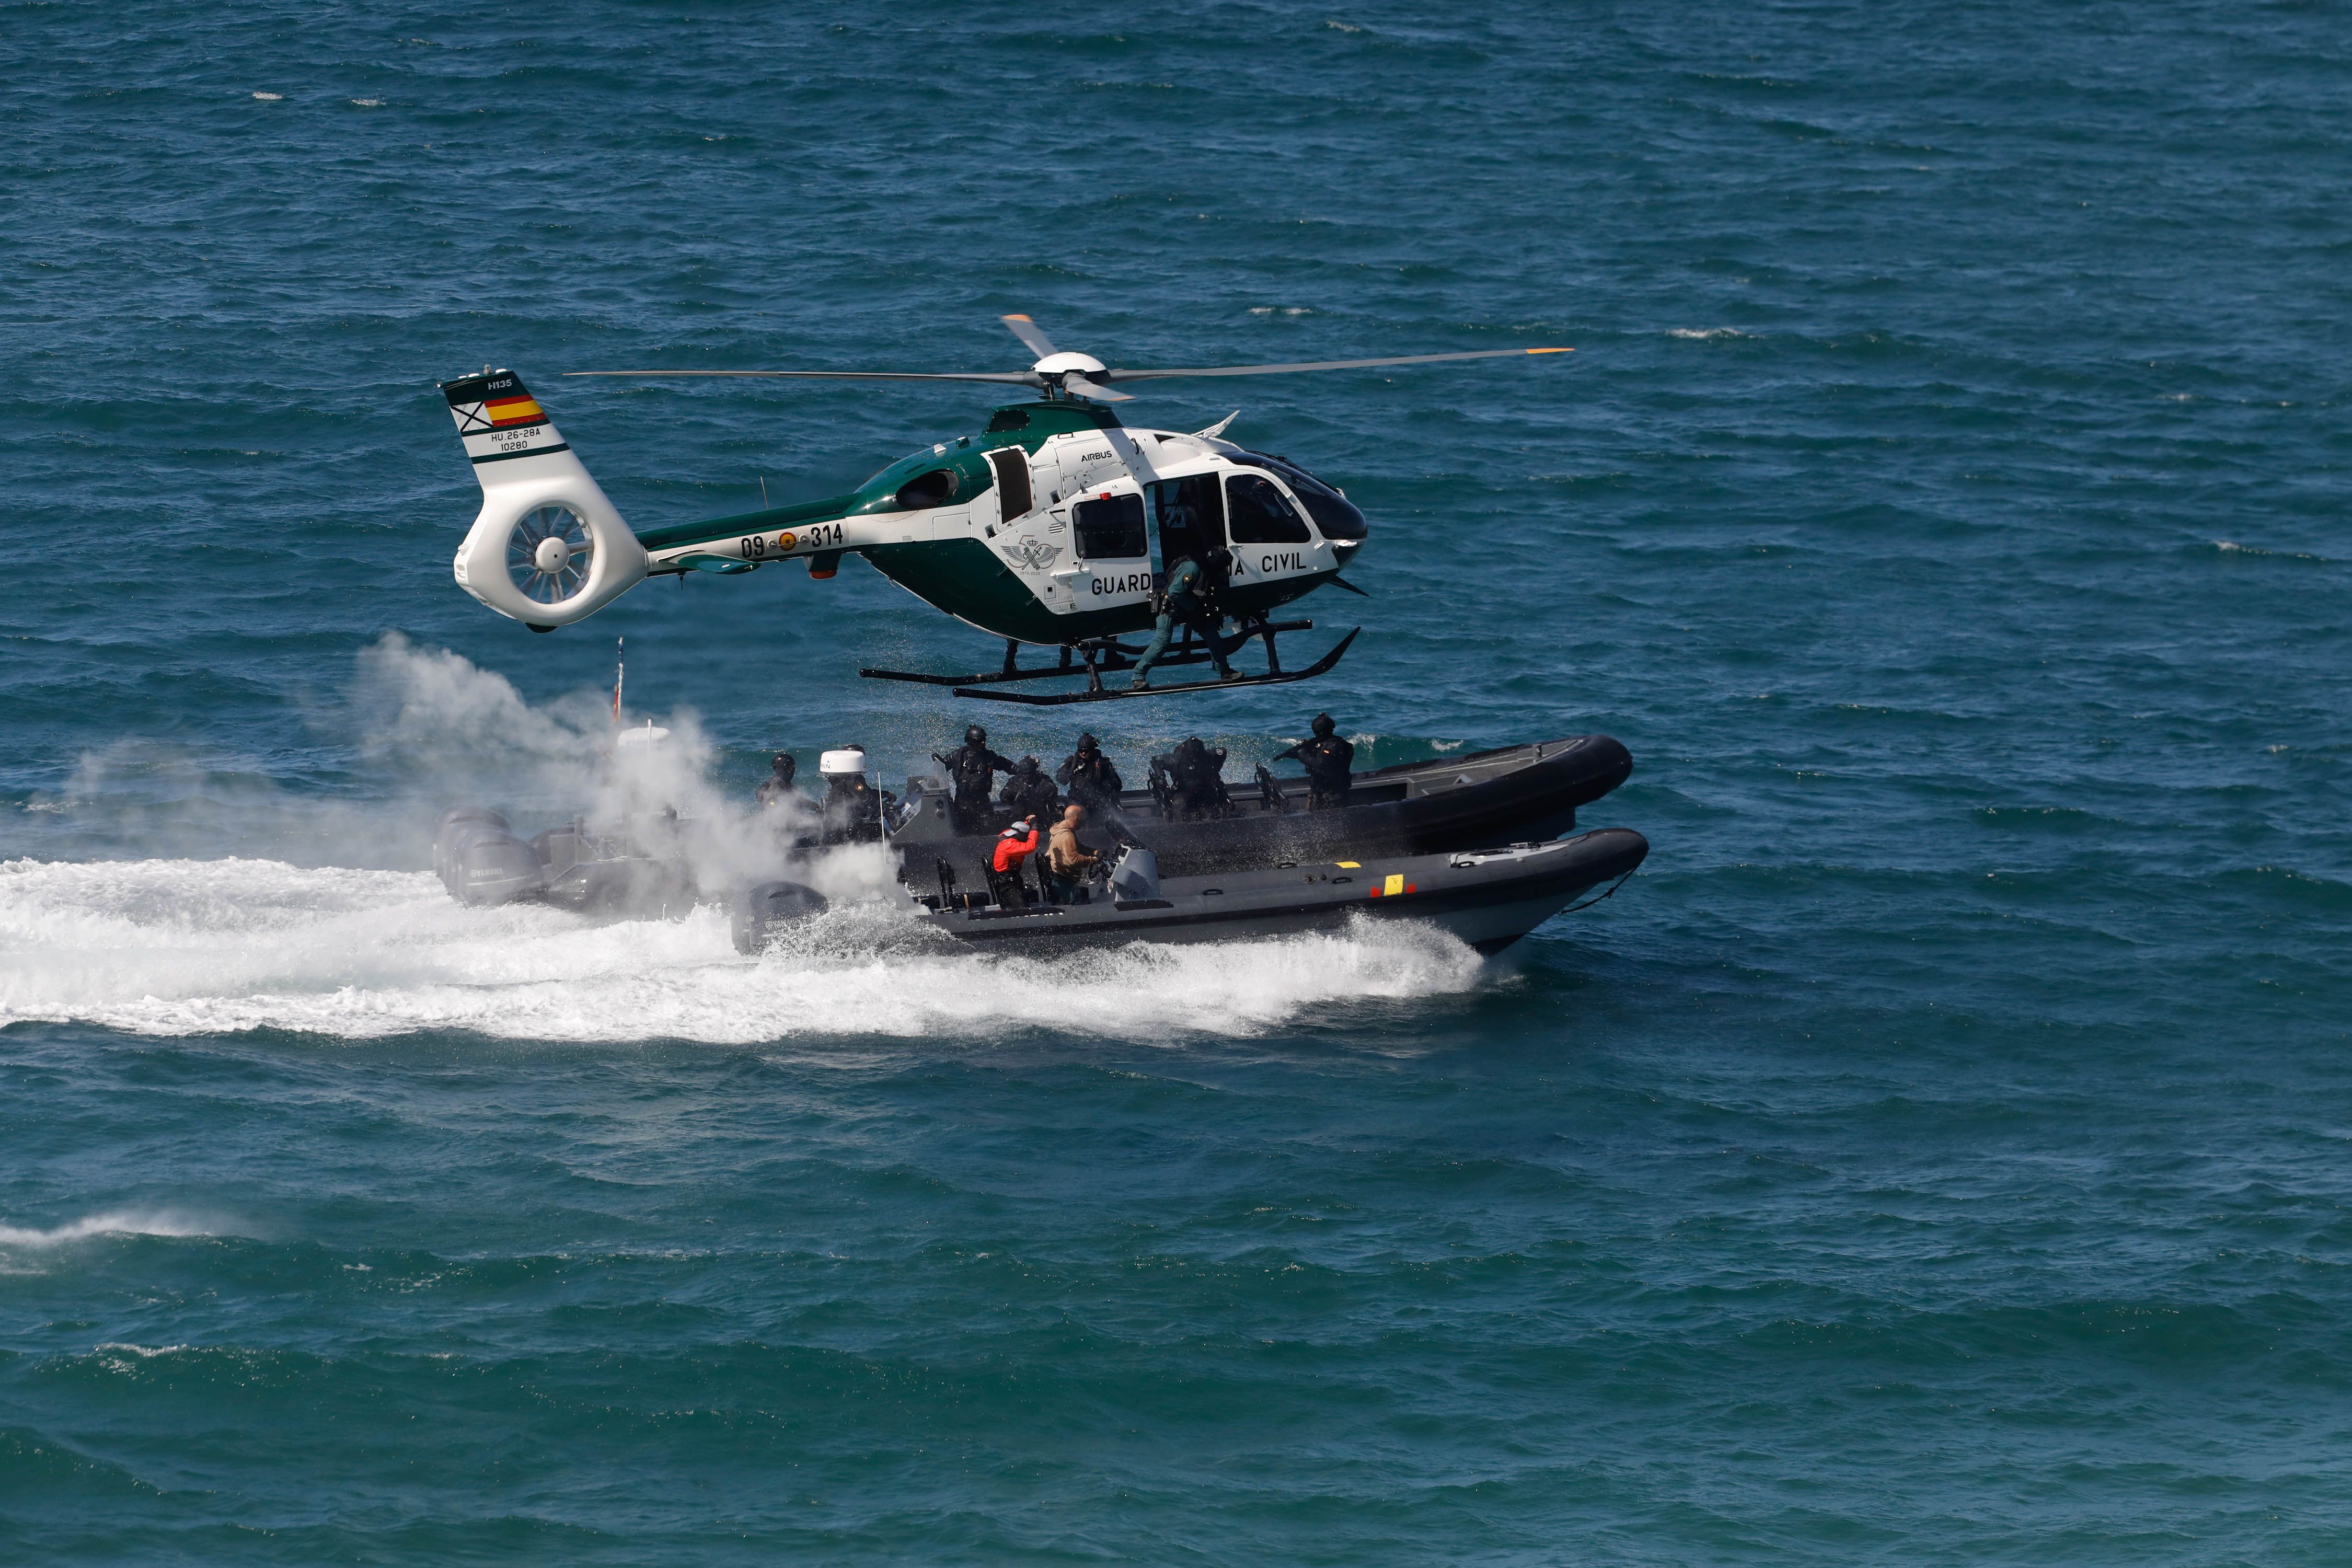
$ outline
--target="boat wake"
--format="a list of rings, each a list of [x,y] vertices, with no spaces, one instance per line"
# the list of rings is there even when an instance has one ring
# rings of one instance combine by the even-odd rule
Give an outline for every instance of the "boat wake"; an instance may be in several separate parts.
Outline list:
[[[1435,930],[1382,924],[1336,935],[1177,948],[1141,946],[1045,960],[971,953],[883,907],[847,905],[798,930],[788,944],[750,960],[734,953],[724,911],[706,905],[679,919],[602,923],[547,907],[464,908],[428,873],[295,866],[269,859],[0,862],[0,1026],[21,1021],[79,1022],[149,1036],[215,1035],[268,1028],[354,1040],[449,1030],[513,1040],[615,1043],[662,1039],[733,1045],[831,1037],[991,1038],[1034,1028],[1140,1040],[1259,1034],[1334,1004],[1398,1002],[1469,992],[1487,971],[1473,950]]]

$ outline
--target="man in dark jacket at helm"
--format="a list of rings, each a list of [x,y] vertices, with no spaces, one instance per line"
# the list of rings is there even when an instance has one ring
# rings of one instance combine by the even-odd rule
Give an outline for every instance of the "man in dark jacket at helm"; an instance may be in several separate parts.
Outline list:
[[[1352,784],[1352,763],[1355,749],[1351,742],[1336,735],[1336,723],[1328,713],[1318,713],[1311,722],[1311,738],[1277,753],[1276,760],[1294,759],[1299,762],[1308,775],[1311,810],[1347,806]]]
[[[955,832],[964,835],[985,832],[989,820],[994,773],[1013,773],[1014,763],[988,748],[986,729],[974,723],[967,729],[962,746],[944,756],[933,755],[948,770],[952,787],[950,819]]]
[[[1075,753],[1057,768],[1055,777],[1066,787],[1070,800],[1086,806],[1091,818],[1101,820],[1117,813],[1124,781],[1101,750],[1096,737],[1087,731],[1078,738]]]

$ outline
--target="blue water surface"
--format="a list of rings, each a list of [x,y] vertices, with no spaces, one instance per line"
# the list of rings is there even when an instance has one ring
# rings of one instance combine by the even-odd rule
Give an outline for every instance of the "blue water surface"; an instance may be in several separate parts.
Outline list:
[[[1276,6],[192,5],[0,7],[0,498],[15,574],[0,609],[0,1553],[25,1562],[2340,1563],[2352,1559],[2352,786],[2347,364],[2352,358],[2352,17],[2341,5]],[[1356,599],[1318,595],[1302,651],[1360,622],[1356,649],[1318,685],[1085,711],[1126,766],[1192,729],[1258,761],[1327,706],[1378,762],[1601,730],[1633,750],[1634,778],[1584,816],[1653,840],[1623,892],[1490,962],[1411,932],[1041,963],[943,956],[852,925],[760,961],[738,960],[716,913],[629,924],[455,907],[427,874],[432,813],[462,791],[552,816],[626,636],[631,721],[656,718],[738,799],[773,750],[861,741],[895,773],[950,739],[972,709],[856,668],[985,668],[1000,650],[851,562],[831,584],[785,571],[642,586],[583,627],[537,637],[467,600],[448,567],[478,497],[433,382],[488,362],[520,370],[640,527],[824,492],[985,417],[988,388],[814,383],[564,383],[562,371],[621,367],[1020,369],[1013,310],[1114,363],[1198,365],[1572,343],[1551,359],[1149,387],[1133,423],[1231,432],[1342,484],[1372,519]],[[1000,750],[1061,755],[1076,719],[992,709]]]

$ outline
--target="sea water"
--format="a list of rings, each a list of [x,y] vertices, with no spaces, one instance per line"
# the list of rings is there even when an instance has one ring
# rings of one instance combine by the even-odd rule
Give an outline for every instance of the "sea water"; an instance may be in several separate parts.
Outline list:
[[[2339,1563],[2352,1557],[2352,1124],[2346,381],[2352,47],[2341,6],[1906,5],[966,7],[17,6],[0,13],[0,472],[13,573],[0,620],[0,1559],[27,1562]],[[1056,762],[1087,724],[1123,769],[1197,731],[1248,773],[1328,709],[1370,764],[1600,731],[1633,749],[1633,778],[1583,817],[1651,837],[1643,873],[1494,962],[1414,929],[1051,961],[959,954],[856,910],[745,960],[715,910],[639,922],[454,905],[427,870],[434,815],[464,799],[544,826],[588,802],[622,635],[629,720],[671,727],[688,804],[723,823],[779,750],[864,743],[893,785],[980,718],[999,751]],[[1229,433],[1345,487],[1373,537],[1290,658],[1360,623],[1357,647],[1316,685],[1034,713],[858,679],[858,666],[983,670],[1002,650],[851,563],[829,584],[789,569],[641,586],[584,626],[535,637],[464,598],[447,564],[478,499],[433,381],[509,364],[639,527],[827,493],[986,417],[986,386],[563,381],[583,368],[1020,370],[1007,311],[1114,365],[1204,365],[1563,344],[1570,356],[1145,388],[1133,423]]]

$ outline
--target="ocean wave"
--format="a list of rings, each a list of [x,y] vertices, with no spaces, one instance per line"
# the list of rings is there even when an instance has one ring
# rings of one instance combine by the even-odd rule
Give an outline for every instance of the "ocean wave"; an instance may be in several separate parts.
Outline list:
[[[603,922],[541,906],[472,910],[451,901],[433,876],[235,859],[79,863],[11,862],[0,868],[0,1021],[84,1022],[153,1037],[275,1029],[349,1039],[454,1028],[499,1038],[615,1043],[672,1038],[730,1046],[822,1037],[969,1037],[1074,1027],[1126,1040],[1256,1034],[1333,1004],[1406,1000],[1469,991],[1487,972],[1473,950],[1431,928],[1368,926],[1344,933],[1184,948],[1131,946],[1045,959],[973,953],[879,905],[839,908],[756,960],[735,953],[724,911],[706,904],[679,919]]]
[[[2221,554],[2284,559],[2322,563],[2333,563],[2331,558],[2313,552],[2276,550],[2244,544],[2226,540],[2211,541],[2212,550]]]
[[[36,1248],[55,1247],[105,1235],[127,1235],[173,1237],[212,1235],[213,1231],[201,1224],[167,1212],[119,1210],[96,1214],[50,1228],[21,1227],[0,1223],[0,1248]]]

